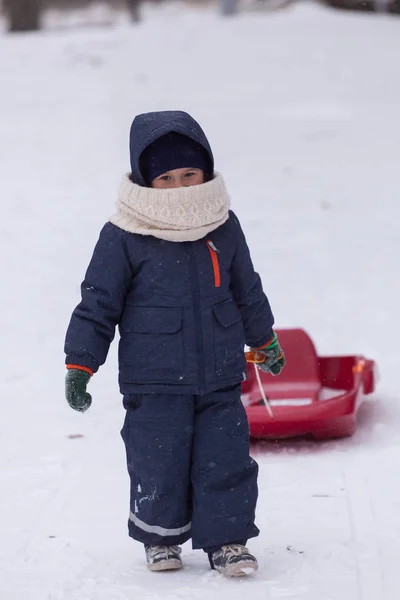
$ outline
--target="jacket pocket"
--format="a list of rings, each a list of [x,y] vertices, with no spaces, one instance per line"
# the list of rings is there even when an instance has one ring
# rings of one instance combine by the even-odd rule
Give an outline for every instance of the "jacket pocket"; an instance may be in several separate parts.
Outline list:
[[[227,378],[231,377],[244,371],[246,367],[244,355],[245,338],[242,320],[240,311],[235,302],[231,298],[213,305],[213,318],[214,345],[216,372],[217,376]]]
[[[120,325],[120,331],[121,337],[119,349],[119,358],[122,365],[132,367],[132,373],[133,381],[151,383],[161,383],[172,381],[182,380],[184,373],[184,355],[183,334],[182,330],[183,320],[182,308],[176,307],[145,307],[128,305],[125,309]]]

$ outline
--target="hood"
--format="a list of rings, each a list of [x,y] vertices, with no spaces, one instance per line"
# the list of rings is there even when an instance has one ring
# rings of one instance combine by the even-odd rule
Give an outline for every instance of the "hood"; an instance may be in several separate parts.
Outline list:
[[[185,135],[201,145],[208,153],[211,161],[212,171],[214,170],[214,160],[211,148],[207,138],[204,132],[200,126],[188,113],[181,111],[163,111],[157,112],[145,113],[137,116],[133,121],[130,132],[130,155],[132,178],[134,182],[141,186],[146,186],[146,183],[140,171],[139,162],[140,157],[144,150],[153,142],[164,135],[171,132],[176,132]]]

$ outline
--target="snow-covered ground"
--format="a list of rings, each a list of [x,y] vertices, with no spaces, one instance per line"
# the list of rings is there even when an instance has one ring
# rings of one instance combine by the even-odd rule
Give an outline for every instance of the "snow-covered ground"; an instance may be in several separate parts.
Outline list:
[[[115,28],[48,31],[43,35],[0,37],[0,250],[1,254],[0,507],[0,600],[239,600],[245,593],[255,600],[397,600],[400,593],[400,458],[399,307],[400,205],[399,162],[400,134],[399,21],[393,18],[335,13],[314,5],[303,5],[273,14],[254,13],[223,21],[215,11],[167,9],[150,10],[139,29],[122,22]],[[209,571],[205,555],[185,547],[186,570],[178,574],[153,575],[145,570],[142,549],[127,538],[128,487],[123,444],[118,435],[124,416],[117,388],[115,345],[107,364],[92,381],[93,408],[83,416],[69,409],[64,400],[63,338],[71,311],[79,298],[79,285],[101,226],[112,212],[120,177],[128,167],[127,139],[131,118],[140,111],[180,107],[193,113],[205,127],[214,148],[218,169],[223,171],[280,326],[302,325],[312,334],[321,353],[364,353],[380,362],[381,383],[375,398],[362,409],[358,433],[350,440],[319,444],[300,442],[257,445],[253,450],[261,465],[258,522],[263,534],[249,545],[259,557],[261,570],[251,581],[228,581]]]

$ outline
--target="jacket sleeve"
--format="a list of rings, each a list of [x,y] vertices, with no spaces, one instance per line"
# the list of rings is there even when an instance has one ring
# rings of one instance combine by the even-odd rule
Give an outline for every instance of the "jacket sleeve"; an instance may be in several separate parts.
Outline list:
[[[88,368],[95,372],[105,362],[110,345],[115,335],[115,327],[119,323],[126,296],[132,282],[133,272],[125,245],[124,232],[108,222],[102,230],[84,279],[81,288],[81,301],[74,311],[67,331],[65,343],[66,363]]]
[[[270,306],[268,299],[263,290],[260,276],[255,272],[247,243],[238,219],[235,214],[231,211],[231,217],[233,225],[235,229],[236,249],[231,268],[231,288],[236,302],[240,310],[242,317],[247,345],[251,347],[260,347],[268,343],[273,335],[274,318]]]

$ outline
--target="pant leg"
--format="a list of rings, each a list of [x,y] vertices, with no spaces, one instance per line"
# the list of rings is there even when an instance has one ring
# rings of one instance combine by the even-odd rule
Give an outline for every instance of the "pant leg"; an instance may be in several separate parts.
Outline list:
[[[259,532],[254,523],[258,491],[257,483],[258,465],[249,455],[250,445],[249,428],[246,414],[241,401],[241,385],[234,388],[218,391],[211,394],[195,397],[195,416],[191,475],[193,495],[193,505],[192,528],[193,548],[208,548],[245,540],[257,536]]]
[[[124,426],[121,433],[126,447],[128,470],[131,482],[129,535],[136,540],[145,544],[158,544],[163,545],[182,544],[191,537],[191,515],[192,509],[190,476],[194,409],[193,396],[152,394],[128,396],[124,398],[124,404],[127,410]]]

